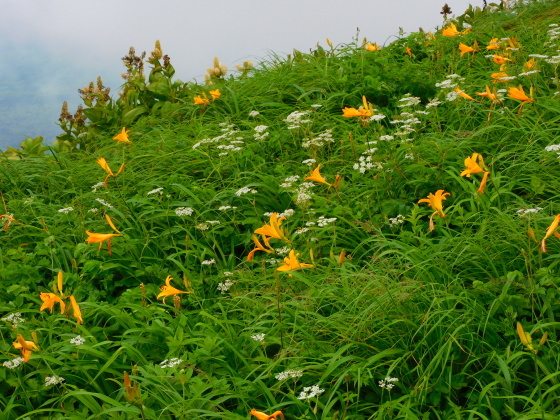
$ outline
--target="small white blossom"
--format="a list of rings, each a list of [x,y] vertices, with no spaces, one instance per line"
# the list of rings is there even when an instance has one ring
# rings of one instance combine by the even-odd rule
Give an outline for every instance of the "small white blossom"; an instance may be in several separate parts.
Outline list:
[[[8,322],[12,323],[12,326],[14,329],[18,327],[19,324],[25,323],[25,319],[21,318],[21,313],[17,312],[9,315],[1,319],[1,321]]]
[[[389,391],[395,386],[393,382],[397,382],[399,381],[398,378],[396,378],[386,377],[386,378],[378,382],[380,388],[385,388]]]
[[[250,112],[249,111],[249,116],[251,117],[255,117],[259,115],[261,113],[258,111],[254,110]]]
[[[293,370],[288,370],[275,375],[275,378],[279,381],[286,380],[284,379],[292,378],[296,379],[302,377],[303,375],[303,371],[301,370],[295,370],[291,369]]]
[[[257,192],[257,190],[252,189],[248,187],[244,187],[235,192],[236,197],[237,196],[240,196],[249,193],[256,194]]]
[[[220,221],[214,220],[209,220],[205,222],[208,223],[210,225],[216,225],[221,223]]]
[[[304,387],[304,391],[301,392],[299,397],[297,398],[300,399],[311,399],[323,393],[325,389],[320,389],[318,385],[314,385],[311,387]]]
[[[45,386],[51,386],[55,385],[60,384],[65,381],[65,379],[59,376],[55,375],[54,376],[45,378]]]
[[[222,211],[226,211],[231,209],[235,209],[238,207],[234,206],[231,206],[228,205],[224,206],[220,206],[218,210]]]
[[[195,228],[201,231],[204,231],[209,229],[209,225],[206,223],[200,223],[196,225],[195,224]]]
[[[560,144],[556,144],[554,145],[550,145],[546,147],[545,146],[545,151],[550,152],[555,152],[560,150]]]
[[[317,221],[317,226],[320,227],[324,227],[333,222],[337,220],[337,218],[325,218],[324,216],[320,216],[318,220]]]
[[[9,369],[13,369],[16,368],[22,364],[24,360],[22,357],[18,357],[4,362],[3,361],[3,366]]]
[[[302,164],[309,166],[311,166],[311,167],[315,165],[316,161],[317,160],[310,158],[312,159],[309,159],[302,161]]]
[[[211,260],[206,260],[202,261],[201,265],[211,265],[216,264],[216,263],[215,259],[209,259]]]
[[[296,235],[303,234],[310,231],[310,229],[306,227],[303,227],[296,229],[295,233]]]
[[[219,291],[223,294],[227,292],[235,283],[234,281],[230,279],[226,279],[223,283],[218,283],[217,287]]]
[[[548,55],[534,54],[530,54],[527,56],[534,58],[541,58],[543,59],[548,58]]]
[[[177,216],[181,217],[186,216],[190,216],[192,215],[194,210],[192,208],[188,207],[179,207],[174,210],[174,211]]]
[[[90,208],[88,211],[88,213],[95,213],[99,211],[99,209],[97,208]]]
[[[68,208],[63,208],[58,210],[58,212],[66,214],[72,211],[74,211],[74,208],[72,207],[66,207]]]
[[[519,77],[526,76],[540,72],[540,70],[534,69],[536,70],[532,70],[525,72],[521,73],[518,75]]]
[[[77,336],[71,339],[70,342],[72,344],[79,346],[85,343],[85,338],[84,338],[79,335],[77,335]]]
[[[263,333],[259,334],[251,335],[251,338],[256,341],[259,342],[263,342],[265,337],[265,333]]]
[[[314,104],[310,105],[310,107],[315,108],[319,108],[323,106],[324,105],[318,104]]]
[[[163,190],[163,188],[161,187],[159,188],[157,188],[148,192],[146,195],[161,194]]]
[[[109,208],[113,208],[113,206],[104,200],[100,198],[96,198],[95,200],[97,201],[101,204]]]
[[[163,368],[172,368],[179,364],[183,362],[183,359],[176,358],[172,358],[170,359],[166,359],[160,363],[160,367]]]
[[[96,192],[98,188],[99,188],[103,186],[104,186],[104,182],[100,182],[96,184],[91,187],[94,193],[95,192]]]
[[[394,218],[389,218],[389,224],[392,226],[398,225],[404,223],[405,219],[403,215],[399,214]]]
[[[275,249],[275,252],[279,255],[283,255],[288,254],[291,250],[293,248],[289,247],[283,247]]]
[[[543,208],[537,207],[535,208],[523,208],[516,211],[517,214],[521,217],[525,216],[527,214],[536,213],[542,210],[543,210]]]

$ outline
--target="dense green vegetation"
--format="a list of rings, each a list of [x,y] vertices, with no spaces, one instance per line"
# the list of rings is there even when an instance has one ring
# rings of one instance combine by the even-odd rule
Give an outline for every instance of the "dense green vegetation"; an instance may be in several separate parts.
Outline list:
[[[5,153],[0,165],[3,228],[0,264],[1,332],[0,411],[5,419],[128,419],[251,418],[322,419],[555,419],[559,417],[559,224],[560,36],[560,0],[471,9],[436,34],[417,32],[382,47],[357,39],[346,45],[325,45],[307,53],[297,51],[285,58],[273,57],[229,75],[217,59],[205,86],[173,80],[174,69],[158,44],[148,58],[131,51],[125,62],[127,79],[118,98],[109,98],[101,81],[81,91],[84,110],[63,112],[59,140],[51,147],[33,139]]]

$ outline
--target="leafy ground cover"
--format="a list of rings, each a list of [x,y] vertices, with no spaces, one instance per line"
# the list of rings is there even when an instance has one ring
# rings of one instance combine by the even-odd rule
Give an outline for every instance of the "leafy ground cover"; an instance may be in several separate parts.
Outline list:
[[[436,33],[416,32],[383,47],[359,38],[346,45],[331,45],[264,60],[256,66],[247,62],[232,76],[216,58],[203,85],[173,79],[174,69],[158,42],[149,57],[131,50],[125,58],[125,81],[117,98],[111,98],[101,79],[80,91],[85,106],[72,114],[64,106],[60,122],[63,133],[52,147],[35,138],[5,153],[0,166],[4,226],[0,265],[1,322],[0,410],[5,419],[167,418],[286,419],[556,419],[560,415],[558,355],[559,264],[559,127],[560,1],[548,0],[470,9]]]

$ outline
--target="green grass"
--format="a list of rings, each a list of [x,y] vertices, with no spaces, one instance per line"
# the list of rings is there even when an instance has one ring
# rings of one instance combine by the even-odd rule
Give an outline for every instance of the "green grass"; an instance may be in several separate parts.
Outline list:
[[[109,100],[92,90],[84,95],[86,123],[73,116],[60,122],[63,133],[45,155],[30,138],[19,150],[6,151],[0,165],[3,214],[13,217],[0,243],[1,323],[0,411],[5,419],[176,419],[199,418],[248,419],[251,408],[270,414],[280,409],[287,419],[556,419],[559,415],[559,242],[552,230],[558,206],[560,160],[553,149],[559,130],[558,40],[551,39],[560,10],[560,1],[548,0],[492,10],[469,9],[458,20],[458,30],[473,29],[455,37],[413,32],[374,52],[365,50],[362,40],[282,57],[272,55],[246,72],[213,79],[212,86],[174,81],[172,66],[152,56],[145,67],[146,80],[131,66],[121,97]],[[281,235],[248,260],[254,231],[269,223],[272,212],[285,213]],[[54,293],[64,298],[73,295],[79,303],[85,324],[77,324],[71,312],[41,310],[40,293]],[[466,157],[481,153],[489,177],[484,193],[477,192],[483,173],[460,177]],[[384,117],[361,124],[360,117],[344,118],[342,108],[359,108],[363,97]],[[501,70],[489,55],[497,53],[513,60],[502,70],[516,79],[492,84],[491,74]],[[38,345],[27,362],[10,367],[22,353],[13,346],[19,336]],[[109,216],[120,234],[106,244],[86,243],[86,232],[114,233],[105,216]],[[439,213],[420,201],[439,190],[450,192]],[[293,249],[299,262],[314,266],[287,272],[276,270]],[[304,179],[317,164],[329,185],[341,176],[339,188]],[[204,106],[193,104],[193,97],[219,88],[222,96]],[[525,103],[508,97],[508,88],[522,86],[535,102]],[[478,95],[487,87],[505,89],[498,104]],[[157,299],[168,275],[171,286],[187,293]],[[518,321],[532,337],[535,353],[522,343],[516,329]],[[131,144],[113,141],[124,125],[130,132]],[[471,46],[478,42],[478,51],[460,57],[459,42]],[[452,98],[452,82],[475,100]],[[103,156],[116,176],[105,179],[107,173],[95,162]],[[511,38],[500,42],[500,50],[486,51],[491,38]],[[526,75],[526,63],[534,53],[537,72]],[[58,272],[63,271],[63,296],[56,288]],[[46,385],[53,376],[65,378],[60,384]],[[17,312],[26,322],[5,320]],[[71,342],[78,334],[86,340],[81,346]],[[306,400],[314,385],[323,391]]]

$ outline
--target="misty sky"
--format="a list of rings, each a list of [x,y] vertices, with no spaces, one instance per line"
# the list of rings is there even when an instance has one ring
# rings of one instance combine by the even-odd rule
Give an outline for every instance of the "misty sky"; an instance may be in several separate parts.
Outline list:
[[[138,51],[152,52],[155,39],[161,40],[163,53],[169,55],[176,70],[176,77],[186,82],[204,74],[215,56],[231,68],[249,58],[256,62],[272,53],[284,55],[295,49],[307,52],[318,43],[324,46],[327,37],[335,44],[350,43],[360,28],[360,37],[381,45],[395,40],[401,26],[406,33],[417,31],[420,26],[429,31],[442,23],[441,9],[446,0],[370,0],[366,2],[344,2],[340,0],[215,0],[209,1],[167,0],[159,2],[143,0],[98,0],[91,2],[71,0],[0,0],[0,149],[8,145],[17,146],[25,136],[43,135],[50,144],[59,131],[55,125],[62,100],[67,100],[75,108],[79,103],[77,90],[101,75],[114,94],[118,89],[124,69],[120,58],[127,54],[131,45]],[[16,132],[2,129],[17,124],[15,118],[25,110],[25,100],[32,95],[34,101],[44,104],[30,109],[35,117]],[[447,0],[455,15],[462,14],[469,4],[482,7],[482,0]],[[4,105],[11,98],[18,104],[14,107]]]

